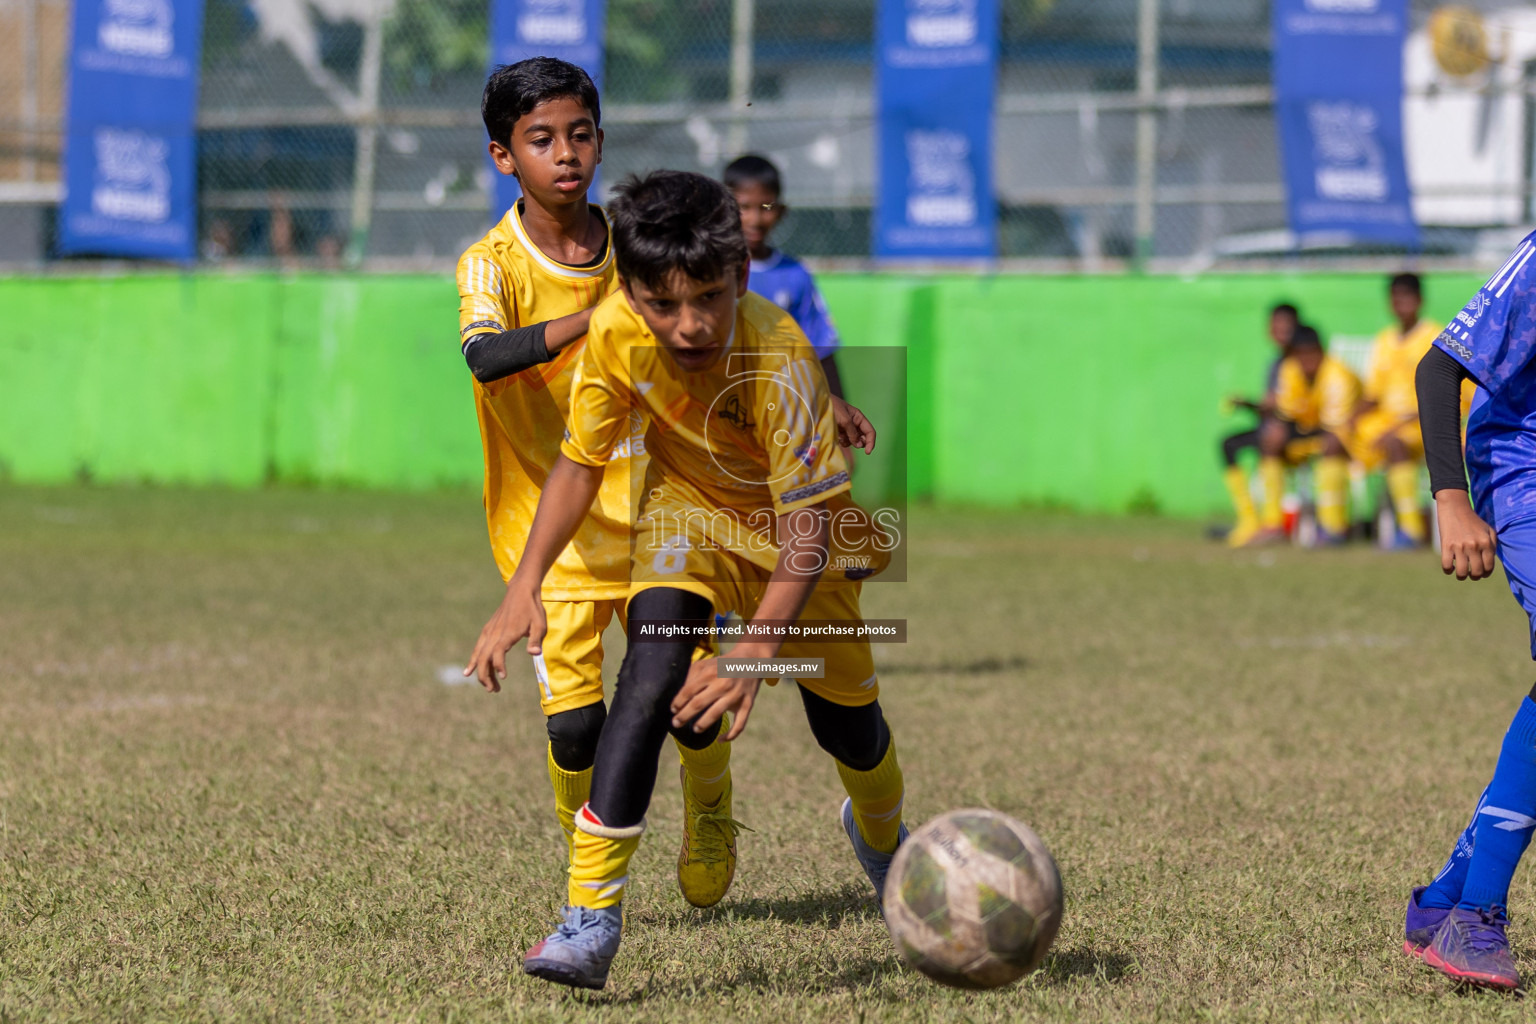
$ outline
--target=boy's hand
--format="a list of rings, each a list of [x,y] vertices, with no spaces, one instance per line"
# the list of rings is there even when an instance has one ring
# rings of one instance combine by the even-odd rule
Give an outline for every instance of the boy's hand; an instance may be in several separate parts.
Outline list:
[[[831,401],[838,432],[838,442],[841,447],[859,447],[867,454],[872,454],[876,440],[876,432],[874,427],[859,409],[836,396],[832,396]]]
[[[505,655],[511,647],[524,637],[528,637],[527,651],[531,655],[541,654],[541,642],[548,626],[539,593],[528,591],[514,578],[498,608],[482,630],[469,663],[462,672],[465,677],[475,676],[486,691],[494,693],[501,691],[500,680],[506,677]]]
[[[761,679],[740,677],[726,677],[718,675],[719,659],[713,657],[693,662],[686,682],[671,702],[672,728],[681,728],[691,721],[695,732],[703,732],[719,720],[724,712],[732,712],[732,726],[720,738],[725,741],[732,741],[744,731],[760,685]]]
[[[1492,574],[1495,568],[1496,532],[1477,516],[1470,505],[1467,492],[1449,487],[1437,492],[1435,496],[1441,536],[1442,556],[1442,569],[1448,575],[1454,573],[1458,580],[1480,580]]]

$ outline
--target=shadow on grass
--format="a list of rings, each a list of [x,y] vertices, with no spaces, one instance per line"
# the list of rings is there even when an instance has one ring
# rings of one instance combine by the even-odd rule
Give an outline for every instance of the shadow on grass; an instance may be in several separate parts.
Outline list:
[[[860,921],[880,917],[868,884],[849,883],[813,892],[729,899],[724,903],[708,909],[689,908],[655,914],[635,914],[635,922],[666,927],[721,923],[744,920],[753,921],[775,920],[798,925],[818,925],[836,929],[845,921]]]
[[[1111,984],[1122,982],[1137,972],[1138,966],[1134,957],[1122,952],[1079,947],[1051,952],[1039,970],[1034,980],[1034,985],[1047,986],[1080,980],[1095,981]]]
[[[1023,671],[1029,667],[1029,661],[1021,656],[1012,656],[1005,658],[983,658],[968,662],[900,663],[877,665],[879,674],[883,676],[914,674],[955,675],[984,675]]]
[[[767,993],[783,992],[788,985],[798,993],[814,992],[827,993],[869,989],[883,977],[907,970],[893,951],[887,955],[858,957],[834,970],[819,969],[812,979],[796,978],[789,965],[750,966],[719,975],[661,978],[651,975],[633,991],[601,999],[604,1004],[615,1006],[634,1005],[656,1000],[699,997],[710,993],[752,991]],[[899,997],[876,995],[888,1001]]]

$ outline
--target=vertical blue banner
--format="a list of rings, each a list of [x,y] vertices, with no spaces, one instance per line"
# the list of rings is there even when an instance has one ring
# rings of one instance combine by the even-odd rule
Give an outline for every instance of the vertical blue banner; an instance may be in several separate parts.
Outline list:
[[[603,79],[605,0],[492,0],[490,21],[491,43],[491,66],[510,64],[533,56],[550,56],[567,61],[585,70],[602,93]],[[515,179],[509,175],[501,175],[493,169],[492,219],[497,221],[515,202],[521,193]],[[598,190],[595,178],[592,192]]]
[[[202,0],[74,0],[64,154],[65,196],[60,213],[59,246],[61,252],[188,260],[196,255],[196,192],[195,127],[203,11]]]
[[[877,96],[878,178],[873,250],[880,258],[969,259],[994,257],[996,249],[996,208],[993,193],[993,116],[999,29],[998,0],[881,0],[877,16],[876,92]]]
[[[1404,44],[1407,30],[1408,0],[1273,0],[1274,72],[1276,114],[1291,229],[1300,238],[1326,233],[1356,240],[1392,243],[1415,249],[1420,243],[1404,156],[1402,117]]]

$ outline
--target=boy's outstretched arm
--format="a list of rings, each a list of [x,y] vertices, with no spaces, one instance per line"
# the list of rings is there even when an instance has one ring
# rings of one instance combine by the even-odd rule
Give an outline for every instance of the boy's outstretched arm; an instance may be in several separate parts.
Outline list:
[[[782,543],[776,565],[752,623],[792,622],[798,619],[826,566],[830,536],[830,519],[822,505],[800,508],[777,518]],[[719,676],[719,658],[709,658],[693,663],[686,682],[671,703],[674,729],[693,721],[695,731],[705,731],[729,711],[733,717],[731,728],[721,737],[728,742],[738,737],[745,728],[762,679]],[[767,639],[741,642],[732,649],[730,658],[758,659],[775,658],[784,640],[780,635]]]
[[[462,674],[475,677],[489,692],[500,692],[500,680],[505,677],[505,652],[526,635],[528,654],[540,654],[546,623],[541,597],[543,578],[579,528],[600,488],[604,466],[584,466],[562,455],[557,459],[542,492],[527,544],[501,604],[481,632],[470,661]]]
[[[1460,394],[1462,380],[1469,376],[1463,366],[1441,349],[1433,346],[1417,366],[1416,381],[1425,454],[1440,527],[1443,571],[1460,579],[1480,580],[1492,574],[1495,567],[1496,531],[1476,515],[1469,502],[1460,425]]]
[[[593,309],[587,309],[552,320],[498,332],[484,332],[473,335],[463,343],[462,349],[466,362],[475,378],[483,384],[499,380],[553,359],[560,351],[586,335]]]

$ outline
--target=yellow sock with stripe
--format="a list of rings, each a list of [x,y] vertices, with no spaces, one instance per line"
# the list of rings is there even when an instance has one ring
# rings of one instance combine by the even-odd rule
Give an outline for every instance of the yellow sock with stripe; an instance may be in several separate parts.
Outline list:
[[[881,853],[893,853],[897,847],[904,791],[903,777],[897,758],[895,743],[892,739],[881,762],[870,771],[858,771],[840,762],[835,762],[846,792],[851,799],[855,822],[864,841]]]
[[[716,806],[730,785],[730,744],[718,738],[729,729],[728,718],[722,718],[719,734],[711,744],[702,749],[691,749],[677,742],[681,764],[686,775],[689,791],[697,801],[707,806]]]
[[[1227,486],[1227,492],[1232,498],[1232,507],[1238,515],[1238,521],[1232,532],[1251,531],[1258,527],[1258,511],[1253,506],[1253,495],[1247,483],[1247,474],[1240,465],[1230,465],[1222,476]]]
[[[1315,473],[1316,505],[1318,525],[1330,534],[1341,535],[1348,532],[1348,462],[1345,458],[1326,457],[1318,460]]]
[[[584,805],[574,818],[574,837],[568,886],[568,904],[600,910],[617,905],[622,900],[628,879],[629,861],[637,848],[646,823],[626,828],[614,828],[603,825],[592,813],[589,807]]]
[[[1284,518],[1282,503],[1285,485],[1285,468],[1282,459],[1267,456],[1260,462],[1260,474],[1263,490],[1263,503],[1261,513],[1261,526],[1267,530],[1279,530],[1283,528]]]
[[[562,768],[555,762],[552,747],[547,750],[547,768],[554,793],[557,817],[568,842],[568,854],[574,833],[574,816],[589,799],[593,769],[589,768],[578,772],[570,772]]]
[[[1413,462],[1404,462],[1389,466],[1386,473],[1388,492],[1392,500],[1397,524],[1400,530],[1416,541],[1422,543],[1426,538],[1426,524],[1419,502],[1419,466]]]

